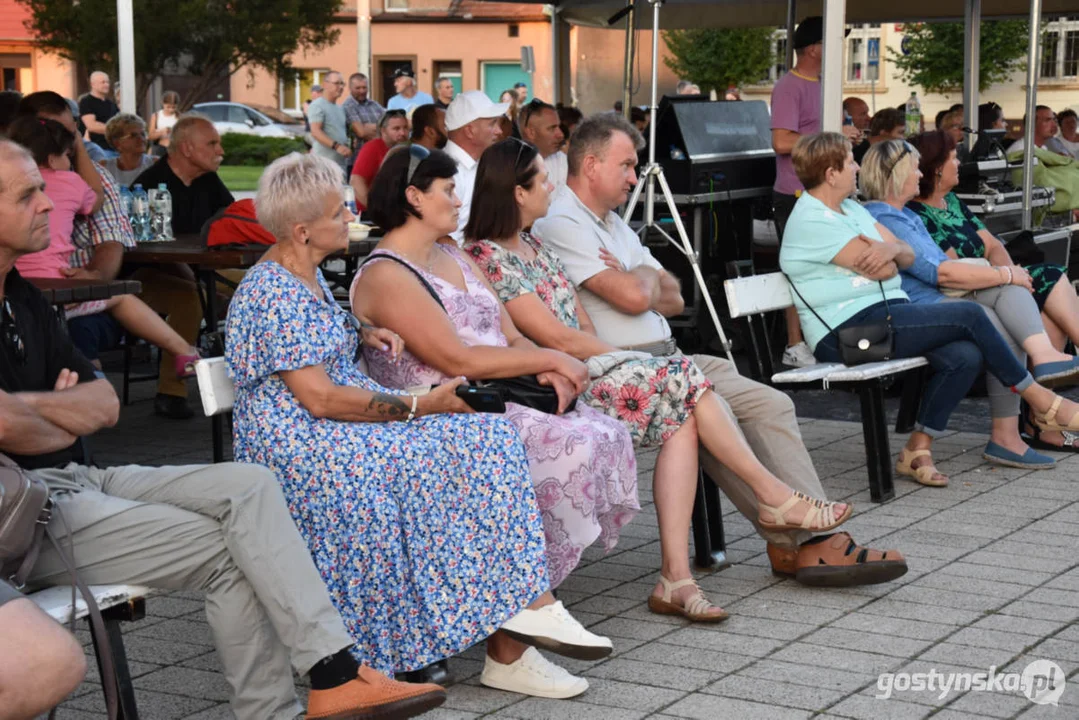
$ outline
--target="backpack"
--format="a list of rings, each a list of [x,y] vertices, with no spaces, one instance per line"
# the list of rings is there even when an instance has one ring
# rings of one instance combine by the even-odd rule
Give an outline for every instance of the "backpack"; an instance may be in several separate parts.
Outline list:
[[[241,245],[272,245],[276,243],[274,236],[257,221],[253,199],[244,199],[235,202],[220,210],[203,225],[200,235],[207,248]]]

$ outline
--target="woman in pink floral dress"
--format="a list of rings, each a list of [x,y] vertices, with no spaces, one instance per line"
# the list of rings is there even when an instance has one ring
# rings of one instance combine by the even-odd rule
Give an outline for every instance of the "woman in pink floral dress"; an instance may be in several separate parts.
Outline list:
[[[557,348],[588,362],[592,381],[581,397],[587,404],[624,423],[638,447],[660,447],[654,475],[654,494],[659,520],[663,569],[648,606],[655,612],[679,614],[698,622],[718,622],[728,617],[722,609],[710,603],[693,581],[686,542],[696,489],[698,443],[702,443],[753,486],[753,476],[769,475],[742,440],[737,429],[721,409],[721,400],[711,389],[711,384],[691,359],[680,354],[664,357],[624,352],[598,339],[559,258],[524,229],[546,214],[551,195],[545,167],[535,148],[516,140],[507,140],[487,150],[479,162],[471,215],[465,231],[467,252],[486,276],[522,332],[542,346]],[[807,498],[804,518],[810,518],[810,505],[823,510],[823,503]],[[834,518],[842,520],[848,509],[842,505],[834,508]],[[790,493],[789,489],[772,476],[763,482],[777,484]],[[824,517],[817,517],[818,525],[830,524]]]
[[[560,352],[538,348],[517,331],[494,294],[462,251],[436,242],[456,227],[459,203],[453,192],[454,161],[437,150],[420,159],[400,150],[388,156],[374,182],[368,210],[387,233],[354,281],[350,292],[353,312],[364,320],[392,330],[402,337],[407,351],[396,357],[370,346],[363,346],[370,376],[386,386],[401,388],[428,386],[455,376],[479,379],[533,375],[558,390],[562,409],[588,383],[584,364]],[[575,410],[556,415],[509,403],[505,417],[516,427],[525,446],[539,506],[543,514],[551,587],[557,587],[577,564],[583,550],[598,539],[608,551],[615,545],[620,530],[639,510],[634,445],[623,425],[580,402]],[[422,191],[409,183],[420,161],[437,179]]]

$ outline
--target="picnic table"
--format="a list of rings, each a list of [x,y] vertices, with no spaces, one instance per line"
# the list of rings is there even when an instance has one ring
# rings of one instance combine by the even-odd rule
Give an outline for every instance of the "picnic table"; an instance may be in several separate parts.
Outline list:
[[[87,301],[108,299],[118,295],[141,293],[141,282],[133,280],[90,280],[78,278],[27,278],[44,296],[52,305],[63,305]]]

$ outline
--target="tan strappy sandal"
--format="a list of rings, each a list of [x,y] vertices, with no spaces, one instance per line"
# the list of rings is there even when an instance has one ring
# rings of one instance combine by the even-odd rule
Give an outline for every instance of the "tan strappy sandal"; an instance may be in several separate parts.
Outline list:
[[[825,532],[839,526],[851,516],[853,508],[850,503],[837,503],[816,499],[796,490],[779,508],[759,503],[758,523],[762,528],[774,531],[807,530],[815,532]],[[786,515],[800,502],[810,506],[799,524],[786,521]],[[845,509],[841,515],[836,515],[837,504],[845,504]],[[764,513],[770,514],[771,520],[765,520]]]
[[[662,598],[650,594],[647,605],[651,612],[663,615],[680,615],[694,622],[712,623],[724,621],[729,617],[728,613],[712,603],[707,599],[693,578],[672,582],[660,574],[660,581],[663,587],[663,594]],[[673,592],[689,585],[695,586],[697,592],[687,599],[684,606],[678,605],[672,601]],[[719,609],[720,613],[709,613],[713,609]]]
[[[933,487],[942,487],[947,486],[949,482],[948,477],[939,471],[931,460],[928,464],[924,464],[916,468],[912,467],[912,463],[916,458],[924,456],[931,456],[931,452],[927,449],[911,450],[904,448],[901,453],[896,465],[896,471],[901,475],[910,477],[920,484]],[[934,479],[935,475],[943,476],[943,480]]]
[[[1064,398],[1058,395],[1055,398],[1046,414],[1043,417],[1033,412],[1033,421],[1035,425],[1043,430],[1050,431],[1060,431],[1079,432],[1079,412],[1077,412],[1067,424],[1062,425],[1056,421],[1056,415]]]

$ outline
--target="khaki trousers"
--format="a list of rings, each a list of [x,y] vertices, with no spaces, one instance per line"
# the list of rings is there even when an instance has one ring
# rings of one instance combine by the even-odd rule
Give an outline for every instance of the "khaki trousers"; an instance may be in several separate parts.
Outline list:
[[[761,463],[777,477],[795,490],[823,500],[826,496],[801,437],[793,403],[787,395],[738,374],[729,361],[709,355],[693,355],[692,359],[713,384],[715,392],[738,425],[743,435]],[[701,466],[735,505],[739,511],[753,523],[759,533],[766,541],[782,547],[796,547],[812,537],[809,531],[776,532],[763,530],[758,523],[758,503],[750,487],[701,446],[700,451]]]
[[[318,661],[353,644],[311,559],[307,545],[297,531],[273,473],[258,465],[233,463],[156,468],[132,466],[98,469],[72,464],[63,469],[34,471],[46,481],[71,530],[75,561],[82,579],[89,584],[134,584],[169,590],[194,590],[206,593],[206,614],[226,679],[233,690],[232,709],[239,720],[292,720],[303,711],[295,691],[292,668],[303,675]],[[47,543],[29,581],[32,585],[69,584],[68,575],[55,551]],[[49,529],[59,536],[64,530],[55,514]]]
[[[153,267],[143,267],[133,273],[130,278],[142,282],[142,292],[139,297],[156,312],[165,316],[169,326],[188,343],[195,344],[203,317],[203,313],[197,284],[192,280]],[[177,377],[175,369],[175,357],[162,349],[157,393],[187,398],[187,388],[185,381]]]

